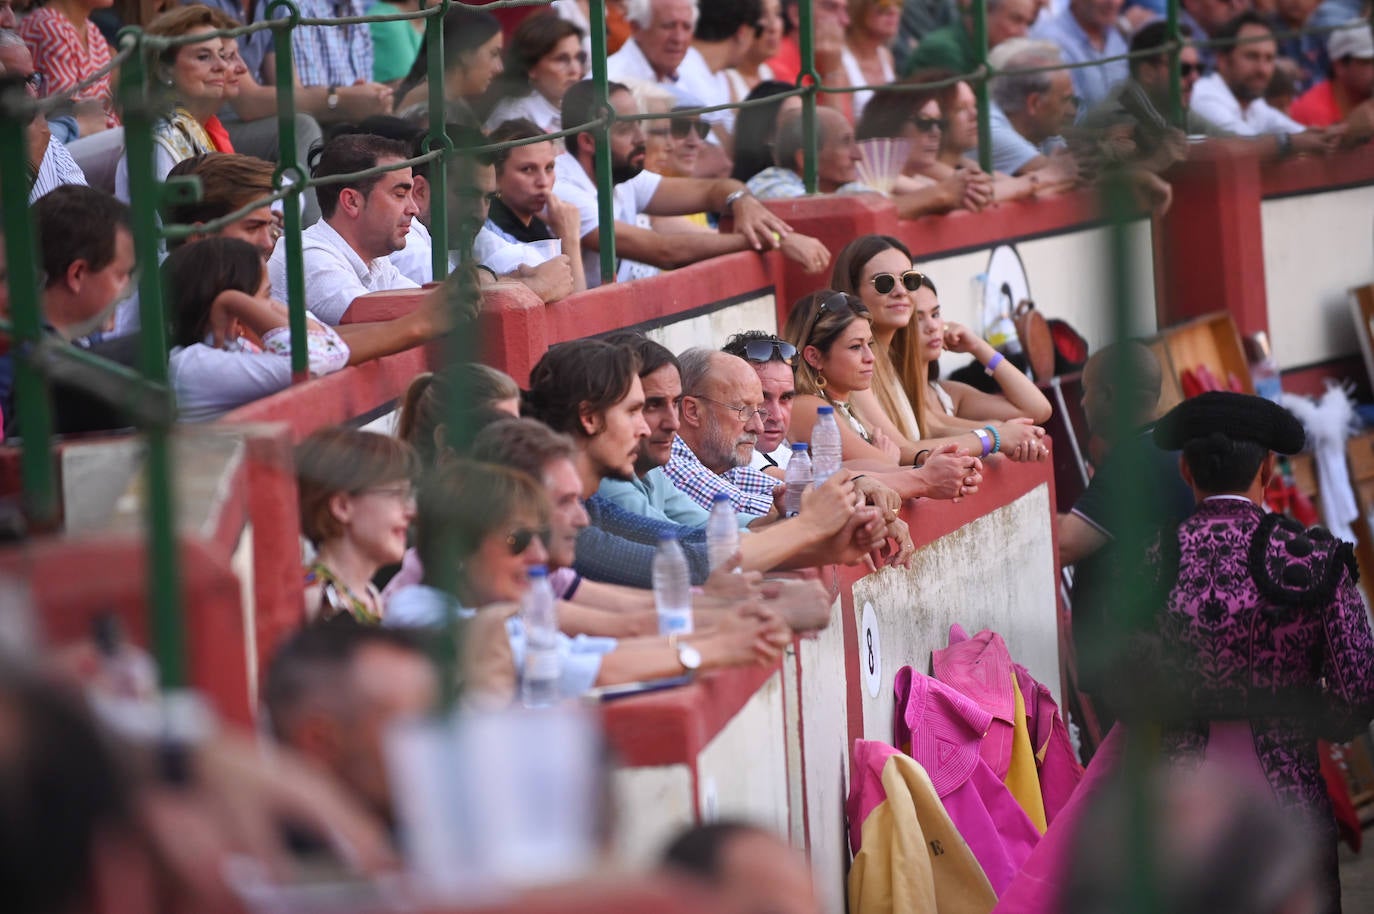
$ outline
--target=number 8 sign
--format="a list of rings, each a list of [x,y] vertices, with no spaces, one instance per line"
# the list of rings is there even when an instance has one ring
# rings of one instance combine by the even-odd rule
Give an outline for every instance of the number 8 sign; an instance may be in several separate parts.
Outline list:
[[[881,689],[882,679],[881,639],[875,611],[871,602],[865,602],[862,613],[860,637],[860,666],[866,681],[867,689],[872,698],[877,698]]]

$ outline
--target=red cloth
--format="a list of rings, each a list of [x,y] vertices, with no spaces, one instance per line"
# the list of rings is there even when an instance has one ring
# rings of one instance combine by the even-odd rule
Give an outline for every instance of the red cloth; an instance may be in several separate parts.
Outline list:
[[[208,135],[211,139],[217,151],[224,153],[235,153],[234,148],[227,130],[217,116],[210,116],[202,125]]]
[[[1345,747],[1322,740],[1318,743],[1321,772],[1331,801],[1340,837],[1357,854],[1362,848],[1362,825],[1349,793],[1348,786],[1343,773]]]
[[[777,54],[766,62],[774,74],[774,79],[790,84],[795,84],[800,71],[801,63],[800,50],[797,40],[791,36],[786,36],[781,39]]]
[[[110,63],[112,56],[110,47],[93,21],[87,20],[84,27],[85,47],[75,25],[64,15],[51,7],[40,7],[27,14],[19,24],[18,32],[30,49],[35,71],[46,76],[45,92],[51,95],[68,90]],[[107,127],[119,126],[120,121],[113,109],[113,94],[111,77],[108,73],[75,95],[76,100],[95,99],[101,101],[106,110]]]
[[[1333,84],[1328,80],[1317,84],[1297,98],[1292,104],[1289,113],[1293,119],[1308,127],[1325,127],[1340,123],[1343,118],[1335,97]]]

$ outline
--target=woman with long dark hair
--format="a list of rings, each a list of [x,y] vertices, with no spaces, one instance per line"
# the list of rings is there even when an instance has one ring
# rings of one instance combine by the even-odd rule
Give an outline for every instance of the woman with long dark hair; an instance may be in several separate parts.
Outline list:
[[[488,91],[496,77],[503,73],[502,34],[499,21],[489,13],[455,4],[444,17],[443,30],[445,73],[443,86],[437,88],[445,98],[446,122],[476,126],[481,122],[474,112],[472,104]],[[428,76],[428,48],[426,42],[421,48],[409,72],[396,89],[396,111],[399,116],[427,122],[428,106],[427,80]]]
[[[734,161],[731,177],[745,183],[761,171],[774,165],[774,147],[779,123],[785,111],[800,110],[801,104],[800,97],[790,96],[768,104],[741,109],[736,119]],[[756,85],[747,97],[748,101],[769,98],[790,91],[793,87],[780,81],[764,80]]]
[[[505,121],[523,118],[530,120],[547,133],[561,130],[561,107],[563,96],[569,87],[583,78],[587,70],[587,59],[582,44],[582,29],[550,12],[535,14],[523,20],[513,33],[507,50],[504,74],[495,84],[502,97],[485,121],[488,132]]]

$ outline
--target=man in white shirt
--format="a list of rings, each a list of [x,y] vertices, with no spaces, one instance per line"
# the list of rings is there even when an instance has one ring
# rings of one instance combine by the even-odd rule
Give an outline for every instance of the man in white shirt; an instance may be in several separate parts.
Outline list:
[[[756,31],[763,17],[761,0],[738,0],[730,3],[709,3],[699,16],[695,25],[693,49],[698,53],[686,56],[680,70],[680,87],[698,99],[702,105],[709,106],[729,103],[732,99],[727,71],[737,66],[756,39]],[[717,135],[733,136],[735,111],[719,111],[702,116],[716,127]]]
[[[678,83],[679,69],[689,54],[693,53],[692,38],[698,15],[696,0],[627,0],[626,16],[631,26],[632,36],[607,61],[608,79],[617,80],[636,79],[651,82]]]
[[[1300,124],[1266,103],[1264,93],[1274,73],[1277,47],[1272,28],[1261,15],[1247,11],[1231,20],[1214,36],[1219,40],[1235,42],[1219,49],[1216,55],[1216,71],[1198,80],[1192,92],[1192,110],[1223,129],[1239,136],[1273,136],[1278,152],[1316,153],[1328,151],[1339,137],[1339,131],[1323,130],[1307,130]]]
[[[402,168],[361,180],[318,186],[317,193],[322,219],[302,232],[306,308],[321,320],[336,326],[356,298],[370,292],[417,287],[417,283],[403,275],[388,257],[405,246],[412,221],[419,211],[412,196],[411,168]],[[338,137],[326,144],[312,173],[315,179],[356,172],[405,160],[410,153],[404,143],[372,135],[355,134]],[[285,244],[279,241],[268,265],[273,298],[287,301]]]
[[[668,178],[643,170],[645,140],[639,121],[617,121],[610,130],[616,249],[620,256],[667,270],[721,255],[746,250],[764,251],[776,248],[814,274],[825,269],[829,262],[829,252],[818,240],[798,233],[751,195],[742,183],[731,179]],[[597,140],[590,131],[568,137],[568,150],[557,158],[555,193],[560,198],[579,208],[584,263],[588,288],[600,285],[599,255],[600,232],[594,160]],[[640,211],[653,215],[682,215],[705,211],[732,215],[735,224],[733,233],[692,233],[663,235],[633,224]],[[579,127],[593,120],[594,86],[585,80],[570,88],[564,98],[562,117],[565,129]],[[609,87],[609,102],[618,115],[629,116],[639,112],[627,87],[613,82]]]

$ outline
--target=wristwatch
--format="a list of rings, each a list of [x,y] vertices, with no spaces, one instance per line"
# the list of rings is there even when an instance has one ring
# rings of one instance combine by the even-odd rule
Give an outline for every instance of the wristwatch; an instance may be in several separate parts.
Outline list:
[[[330,85],[327,90],[326,103],[327,108],[332,111],[337,109],[340,101],[337,85]]]
[[[668,637],[669,646],[675,649],[680,664],[685,672],[692,673],[698,670],[703,662],[700,650],[685,642],[678,641],[678,635],[674,634]]]

